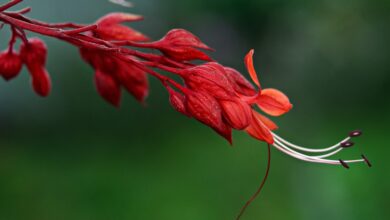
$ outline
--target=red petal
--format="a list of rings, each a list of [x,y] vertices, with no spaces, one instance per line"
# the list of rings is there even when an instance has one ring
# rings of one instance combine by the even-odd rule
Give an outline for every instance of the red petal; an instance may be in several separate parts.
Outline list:
[[[247,69],[250,75],[250,76],[255,84],[260,88],[260,84],[253,64],[253,59],[254,49],[253,49],[249,51],[249,52],[245,57],[244,61]]]
[[[95,85],[99,94],[108,102],[113,105],[119,108],[121,96],[121,92],[119,83],[110,75],[99,70],[96,70],[95,75]]]
[[[255,111],[253,111],[255,117],[264,123],[268,128],[268,129],[273,130],[279,129],[278,128],[278,126],[271,120],[265,116]]]
[[[280,91],[275,89],[266,89],[262,90],[261,94],[257,99],[257,104],[261,110],[272,116],[279,116],[284,114],[288,112],[292,107],[292,105],[289,100],[287,96]]]
[[[253,116],[252,121],[249,127],[246,128],[246,132],[254,138],[259,140],[264,141],[269,144],[273,144],[274,142],[273,136],[272,135],[270,131],[265,124],[254,115]]]

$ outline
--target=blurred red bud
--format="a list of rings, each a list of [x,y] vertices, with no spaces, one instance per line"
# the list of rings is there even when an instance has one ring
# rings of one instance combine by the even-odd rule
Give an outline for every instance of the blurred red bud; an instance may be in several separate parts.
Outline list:
[[[129,27],[123,25],[120,23],[126,22],[130,22],[142,20],[143,18],[142,16],[125,13],[111,13],[99,19],[96,23],[98,25],[97,29],[93,31],[96,36],[104,40],[118,40],[141,41],[146,41],[150,39],[138,31],[137,31]]]
[[[28,66],[34,65],[45,66],[46,62],[47,54],[47,48],[45,44],[41,39],[37,38],[30,38],[29,40],[28,38],[28,43],[22,43],[20,47],[20,55],[24,63]]]
[[[81,48],[80,50],[80,54],[84,61],[85,61],[91,65],[94,69],[99,69],[103,71],[104,72],[112,72],[117,70],[117,65],[116,58],[98,50],[89,49],[85,48]]]
[[[8,81],[17,76],[20,72],[22,68],[22,61],[19,55],[11,51],[11,52],[7,50],[0,53],[0,74],[4,79]]]
[[[124,62],[118,59],[116,61],[118,66],[116,71],[114,73],[120,83],[121,84],[125,87],[127,91],[135,97],[139,102],[143,102],[146,98],[148,95],[149,91],[149,87],[147,75],[145,72],[133,64]]]
[[[95,85],[97,90],[101,97],[105,99],[106,101],[115,106],[118,107],[120,106],[121,94],[121,89],[119,84],[111,75],[104,72],[98,69],[96,69],[94,78],[95,80]]]
[[[35,92],[39,95],[43,97],[47,97],[50,93],[51,89],[51,80],[49,75],[47,71],[43,66],[35,65],[32,68],[30,65],[29,69],[31,76],[31,80],[32,86]]]

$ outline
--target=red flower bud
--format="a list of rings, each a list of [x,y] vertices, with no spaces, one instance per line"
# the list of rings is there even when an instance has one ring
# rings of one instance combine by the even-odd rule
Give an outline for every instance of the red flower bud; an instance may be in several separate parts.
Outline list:
[[[186,94],[186,108],[189,114],[193,117],[199,121],[212,128],[231,143],[232,142],[231,135],[231,128],[224,121],[222,117],[222,113],[221,108],[219,104],[215,98],[207,93],[203,92],[191,92],[188,94]]]
[[[22,66],[22,61],[19,55],[14,53],[7,50],[0,53],[0,74],[4,79],[8,81],[15,77],[20,73]]]
[[[166,34],[163,38],[158,41],[150,44],[152,47],[158,49],[162,52],[167,56],[175,60],[180,61],[202,60],[206,61],[210,61],[212,60],[208,55],[201,51],[197,49],[213,50],[205,44],[201,42],[199,38],[187,31],[182,29],[173,29]]]
[[[180,62],[185,61],[199,60],[208,61],[212,61],[212,59],[205,53],[199,50],[195,49],[191,47],[177,47],[171,48],[167,47],[165,48],[161,48],[160,51],[162,51],[164,55],[172,59]]]
[[[174,109],[181,113],[190,117],[190,116],[188,113],[185,105],[186,99],[184,95],[176,91],[169,87],[167,87],[167,89],[169,93],[169,99],[170,103]]]
[[[44,97],[48,96],[51,90],[51,80],[49,75],[47,71],[43,66],[35,65],[34,66],[30,66],[29,69],[31,76],[31,80],[32,86],[35,92],[39,95],[43,97]]]
[[[119,108],[121,96],[121,91],[120,84],[116,81],[114,77],[113,77],[109,74],[97,69],[95,73],[95,78],[94,76],[95,81],[95,85],[97,90],[101,97],[111,104]]]
[[[211,62],[201,65],[185,70],[183,74],[186,84],[190,88],[199,91],[199,90],[208,92],[218,99],[222,99],[229,100],[235,97],[235,92],[230,82],[226,76],[223,66],[215,62]]]
[[[146,41],[150,39],[138,31],[137,31],[129,27],[120,24],[120,23],[138,21],[143,19],[142,16],[135,15],[127,13],[111,13],[99,19],[96,23],[99,27],[95,30],[93,32],[97,37],[106,40],[118,40],[141,41]]]
[[[222,112],[224,117],[231,127],[235,129],[240,130],[244,129],[249,126],[250,123],[252,119],[252,110],[250,106],[246,103],[245,103],[238,99],[237,99],[233,101],[224,100],[220,101],[220,104],[222,108]]]
[[[149,90],[148,79],[146,73],[142,70],[133,64],[124,62],[118,59],[116,59],[116,60],[118,67],[117,71],[114,72],[114,74],[120,83],[121,84],[125,87],[127,91],[135,97],[139,102],[143,102],[146,98],[148,96]]]
[[[236,92],[240,94],[248,96],[252,96],[256,95],[257,92],[254,87],[243,75],[233,68],[225,67],[224,70],[225,68],[226,75],[233,87]]]
[[[201,41],[200,39],[193,34],[186,30],[182,29],[172,29],[161,39],[153,44],[157,45],[155,46],[168,47],[166,46],[175,47],[192,47],[201,49],[210,50],[214,50],[202,42]]]
[[[45,44],[41,39],[37,38],[31,38],[28,40],[28,44],[22,43],[20,49],[20,55],[24,63],[28,66],[34,65],[45,66],[46,62],[47,54],[47,48]]]

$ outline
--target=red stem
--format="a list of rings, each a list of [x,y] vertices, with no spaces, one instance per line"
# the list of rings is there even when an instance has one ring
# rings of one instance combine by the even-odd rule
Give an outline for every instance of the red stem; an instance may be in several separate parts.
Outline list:
[[[19,15],[29,13],[31,11],[31,7],[27,7],[25,8],[24,8],[20,10],[17,11],[3,12],[10,15]]]
[[[9,43],[8,53],[11,54],[13,53],[13,48],[16,41],[17,34],[15,28],[13,27],[11,27],[12,35],[10,40]]]
[[[248,207],[257,197],[260,193],[268,177],[270,168],[271,158],[271,148],[269,144],[268,145],[268,159],[266,171],[265,175],[260,185],[257,190],[246,203],[242,208],[239,213],[236,219],[237,220],[239,220],[242,216]]]
[[[14,6],[23,1],[24,0],[13,0],[1,6],[0,7],[0,12],[2,12]]]
[[[90,31],[97,29],[97,25],[93,24],[94,25],[89,25],[84,27],[78,28],[71,30],[66,31],[62,31],[62,33],[69,35],[73,35],[78,34],[85,32]]]

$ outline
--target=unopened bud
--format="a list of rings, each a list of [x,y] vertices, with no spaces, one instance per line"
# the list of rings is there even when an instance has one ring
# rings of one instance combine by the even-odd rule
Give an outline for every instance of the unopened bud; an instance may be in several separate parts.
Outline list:
[[[36,65],[45,66],[47,57],[47,48],[45,44],[41,39],[37,38],[30,38],[27,43],[25,43],[21,44],[20,51],[20,55],[24,63],[28,66]]]
[[[20,73],[22,66],[22,61],[19,55],[12,52],[6,51],[4,51],[0,53],[0,74],[4,79],[8,81],[15,77]]]

